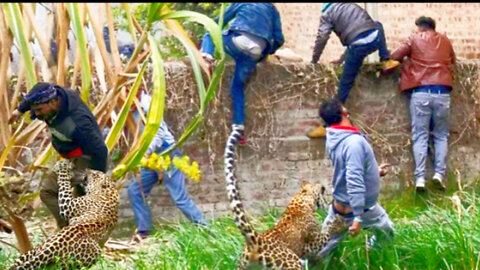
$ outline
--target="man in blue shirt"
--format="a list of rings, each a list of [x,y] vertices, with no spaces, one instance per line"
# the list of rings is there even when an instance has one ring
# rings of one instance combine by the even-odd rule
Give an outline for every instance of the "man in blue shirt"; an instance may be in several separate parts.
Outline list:
[[[128,194],[138,228],[135,236],[139,236],[143,239],[152,233],[153,227],[150,208],[145,199],[150,193],[154,185],[158,182],[159,172],[151,169],[143,168],[140,171],[141,179],[141,183],[134,181],[128,186]],[[188,219],[195,223],[203,225],[209,224],[204,218],[202,213],[198,208],[193,200],[189,197],[185,183],[185,174],[171,164],[170,169],[163,172],[163,182],[170,196],[176,205]],[[163,120],[158,130],[148,148],[146,154],[147,156],[153,153],[160,153],[175,143],[175,139],[169,130],[166,123]],[[142,92],[141,99],[141,104],[145,113],[149,110],[151,98],[149,95]],[[170,153],[171,157],[183,155],[177,148]]]
[[[244,130],[245,115],[244,110],[245,104],[244,91],[247,80],[252,74],[256,68],[256,64],[264,60],[269,54],[273,54],[277,49],[283,45],[284,41],[279,13],[272,3],[232,3],[226,10],[224,16],[224,24],[228,25],[228,29],[223,32],[223,41],[225,50],[235,61],[235,69],[231,84],[231,92],[233,111],[233,125],[238,125],[240,130]],[[214,45],[208,32],[203,39],[201,49],[203,57],[210,63],[213,61]],[[239,139],[239,145],[246,145],[246,139],[244,135]],[[218,22],[218,18],[214,19]]]
[[[328,211],[328,215],[325,219],[323,226],[333,219],[337,213],[343,216],[349,227],[350,234],[357,235],[362,227],[372,229],[374,233],[369,242],[370,247],[377,243],[376,239],[391,239],[394,234],[393,224],[384,209],[377,201],[380,188],[380,176],[385,175],[387,164],[378,166],[373,150],[366,138],[350,121],[348,111],[337,98],[322,104],[320,110],[320,115],[327,125],[326,146],[326,152],[332,162],[334,169],[334,173],[332,185],[333,189],[333,202]],[[328,254],[337,244],[345,234],[341,233],[333,236],[320,252],[322,257]]]

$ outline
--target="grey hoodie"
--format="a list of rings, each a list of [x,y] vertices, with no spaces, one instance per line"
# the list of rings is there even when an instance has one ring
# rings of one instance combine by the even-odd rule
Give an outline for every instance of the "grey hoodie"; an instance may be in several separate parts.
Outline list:
[[[333,185],[333,198],[337,201],[353,208],[354,215],[358,216],[364,213],[364,210],[376,204],[379,193],[380,183],[380,179],[378,165],[373,150],[365,137],[353,128],[335,126],[327,128],[326,145],[326,151],[332,162],[334,168]]]

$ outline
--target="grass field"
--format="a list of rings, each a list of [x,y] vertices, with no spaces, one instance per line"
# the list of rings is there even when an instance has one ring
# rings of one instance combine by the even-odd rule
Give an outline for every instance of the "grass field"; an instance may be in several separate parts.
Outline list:
[[[325,259],[309,263],[309,269],[480,269],[480,236],[478,212],[480,201],[476,194],[478,190],[471,188],[467,191],[458,191],[453,180],[446,193],[432,192],[417,194],[411,189],[392,195],[388,199],[383,195],[381,202],[395,224],[395,236],[393,242],[385,243],[382,249],[367,251],[365,243],[370,233],[365,230],[357,237],[348,237]],[[231,217],[224,217],[211,221],[210,227],[199,227],[188,222],[166,225],[156,224],[156,232],[144,245],[143,250],[121,256],[118,261],[104,255],[92,269],[234,269],[242,250],[244,240]],[[283,209],[270,209],[267,214],[260,216],[253,216],[252,220],[257,230],[262,231],[272,226],[281,213]],[[12,248],[4,246],[0,253],[0,269],[8,267],[19,254]],[[319,210],[317,216],[320,222],[326,216],[326,210]],[[42,237],[37,237],[34,242],[40,241]]]

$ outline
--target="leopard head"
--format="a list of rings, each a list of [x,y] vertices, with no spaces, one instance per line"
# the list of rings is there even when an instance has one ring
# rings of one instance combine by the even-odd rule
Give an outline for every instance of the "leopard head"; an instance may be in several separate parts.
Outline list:
[[[56,174],[60,176],[65,176],[69,179],[73,178],[73,172],[74,166],[73,162],[67,159],[64,159],[57,161],[53,169]]]
[[[116,187],[114,181],[106,174],[101,171],[91,169],[87,169],[87,184],[86,191],[87,193],[94,192],[102,192],[106,189],[115,189]]]
[[[314,198],[314,204],[317,210],[318,209],[327,209],[329,203],[327,199],[325,186],[322,185],[317,183],[312,183],[307,181],[303,181],[302,184],[302,192],[305,193],[311,194],[312,198]]]
[[[334,219],[327,224],[327,225],[330,229],[328,230],[332,233],[338,234],[343,232],[347,229],[347,225],[344,218],[340,215],[339,214],[335,214]]]

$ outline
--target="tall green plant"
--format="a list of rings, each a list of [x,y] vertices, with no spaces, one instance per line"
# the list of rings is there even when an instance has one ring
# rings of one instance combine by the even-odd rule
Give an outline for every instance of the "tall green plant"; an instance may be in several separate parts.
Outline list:
[[[147,29],[150,29],[151,24],[159,20],[168,21],[167,25],[186,48],[193,69],[201,103],[200,110],[190,122],[186,129],[175,144],[162,153],[162,155],[167,153],[183,144],[188,137],[195,131],[203,120],[206,108],[208,104],[214,96],[224,69],[225,54],[223,48],[221,31],[221,27],[210,18],[202,14],[188,11],[172,11],[166,10],[164,5],[160,3],[151,4],[147,19]],[[200,68],[199,61],[203,61],[198,50],[193,43],[176,26],[172,19],[183,19],[200,23],[210,32],[213,41],[219,50],[220,59],[213,75],[206,91],[203,78]],[[150,136],[153,138],[158,126],[151,126],[155,128],[152,135],[149,130],[145,129],[140,140],[138,145],[134,146],[121,163],[114,169],[114,177],[118,178],[124,175],[128,171],[136,167],[139,163],[151,141]],[[149,43],[152,50],[153,60],[161,60],[161,55],[153,53],[154,49],[160,54],[157,42],[149,36]],[[163,117],[164,104],[162,103],[161,107],[157,107],[153,100],[149,112],[156,111],[161,111]],[[164,77],[164,72],[159,73],[155,73],[157,65],[154,63],[154,86],[158,79],[155,75]],[[134,53],[138,50],[138,46]],[[162,81],[166,80],[163,77]]]
[[[115,169],[113,173],[115,178],[119,178],[139,164],[141,159],[144,155],[149,145],[157,131],[163,118],[165,100],[166,86],[163,62],[158,45],[152,36],[149,33],[148,38],[151,48],[151,56],[153,67],[153,90],[152,99],[149,112],[148,113],[145,128],[138,143],[120,163]]]
[[[77,45],[80,51],[80,57],[82,73],[82,86],[81,97],[83,101],[87,104],[89,104],[88,98],[89,96],[91,84],[91,70],[88,51],[87,48],[87,44],[83,26],[84,25],[80,15],[78,3],[68,3],[67,8],[71,21],[73,25],[73,31],[77,40]]]

